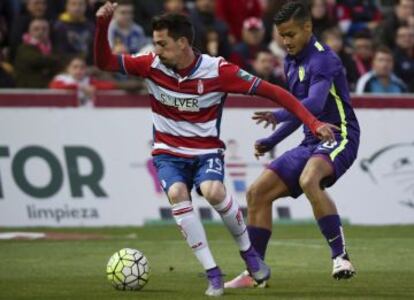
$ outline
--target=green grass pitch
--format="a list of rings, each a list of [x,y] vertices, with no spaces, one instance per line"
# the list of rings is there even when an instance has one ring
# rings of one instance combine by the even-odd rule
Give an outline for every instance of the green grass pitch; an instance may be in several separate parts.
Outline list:
[[[192,300],[209,298],[203,295],[207,280],[200,275],[202,271],[191,251],[187,246],[175,226],[154,226],[140,228],[58,229],[52,231],[104,234],[107,238],[101,240],[57,241],[44,240],[30,241],[0,241],[0,299],[37,299],[41,300],[58,299],[83,299],[92,300],[121,299],[170,299],[174,300],[185,299]],[[273,272],[269,289],[227,290],[223,299],[248,300],[253,299],[414,299],[414,226],[345,226],[348,247],[354,264],[357,270],[357,276],[349,281],[335,281],[330,277],[331,265],[328,247],[314,224],[308,225],[276,225],[267,255],[267,261],[271,266]],[[151,265],[151,275],[149,283],[142,291],[134,292],[115,291],[106,279],[105,270],[107,261],[112,254],[123,247],[137,248],[145,253]],[[206,228],[211,247],[217,261],[229,279],[238,274],[244,268],[236,246],[222,225],[208,225]],[[37,227],[31,231],[43,231]]]

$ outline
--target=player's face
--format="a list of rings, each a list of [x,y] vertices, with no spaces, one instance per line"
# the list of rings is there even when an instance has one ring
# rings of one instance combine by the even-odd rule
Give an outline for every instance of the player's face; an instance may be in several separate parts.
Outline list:
[[[155,48],[155,52],[159,57],[162,63],[168,67],[171,68],[175,68],[179,59],[183,54],[183,44],[181,39],[175,40],[168,35],[168,29],[158,30],[153,31],[153,40]]]
[[[312,34],[312,27],[311,22],[304,22],[304,23],[293,20],[290,20],[277,26],[277,31],[281,39],[282,43],[286,50],[288,54],[293,55],[297,54],[305,47],[309,40]]]

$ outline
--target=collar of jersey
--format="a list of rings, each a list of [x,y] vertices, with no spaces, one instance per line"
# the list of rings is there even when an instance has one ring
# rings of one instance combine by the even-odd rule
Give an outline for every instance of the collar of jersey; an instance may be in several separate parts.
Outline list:
[[[179,78],[178,81],[181,82],[182,82],[191,77],[197,70],[200,66],[202,61],[202,55],[196,53],[196,55],[198,55],[197,61],[195,65],[186,76],[182,77],[178,74]]]

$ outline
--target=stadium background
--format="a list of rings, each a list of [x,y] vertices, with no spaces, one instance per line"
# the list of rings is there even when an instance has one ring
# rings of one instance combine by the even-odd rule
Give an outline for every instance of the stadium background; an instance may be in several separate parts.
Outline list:
[[[153,266],[153,279],[140,296],[146,299],[171,299],[171,293],[178,299],[200,296],[205,280],[197,277],[198,266],[187,259],[189,252],[172,222],[167,202],[155,182],[150,162],[151,122],[148,112],[149,104],[141,80],[110,75],[93,68],[89,39],[93,37],[93,14],[104,1],[70,0],[77,5],[85,4],[84,17],[71,18],[65,13],[65,0],[2,0],[0,6],[0,237],[6,241],[0,243],[0,299],[89,299],[97,296],[103,299],[134,297],[113,292],[104,279],[104,266],[111,253],[127,245],[145,252]],[[314,298],[408,299],[414,295],[411,279],[413,274],[414,224],[414,146],[412,134],[414,129],[412,83],[414,71],[414,2],[409,0],[393,1],[312,1],[316,34],[334,45],[341,41],[338,53],[344,61],[353,95],[353,102],[362,127],[362,141],[359,157],[347,175],[331,191],[347,224],[345,229],[353,258],[360,273],[354,281],[344,286],[329,282],[329,261],[319,254],[328,250],[313,223],[310,207],[305,199],[279,201],[274,206],[275,232],[268,259],[276,274],[268,291],[230,292],[229,299],[286,298]],[[235,0],[159,1],[133,0],[135,26],[131,32],[135,42],[114,38],[113,51],[132,52],[133,45],[141,45],[136,51],[148,51],[151,47],[149,19],[155,14],[166,10],[186,12],[197,24],[197,46],[201,51],[223,56],[253,73],[283,86],[283,50],[272,35],[271,17],[284,1]],[[266,162],[299,142],[301,131],[297,132],[262,161],[253,159],[253,141],[269,133],[248,120],[255,110],[271,108],[271,103],[252,98],[229,95],[223,119],[223,139],[228,143],[226,184],[245,207],[244,192]],[[237,274],[242,268],[229,237],[217,223],[218,218],[206,203],[195,197],[196,206],[205,223],[214,252],[223,254],[219,258],[229,276]],[[360,78],[371,71],[376,47],[388,46],[394,64],[388,74],[394,93],[370,93],[369,86],[360,94],[356,89]],[[69,76],[67,66],[75,55],[85,62],[83,77],[88,83],[55,84],[59,75]],[[45,17],[50,27],[50,41],[36,42],[24,36],[32,20]],[[62,37],[70,34],[78,36],[68,44]],[[145,225],[141,228],[124,226]]]

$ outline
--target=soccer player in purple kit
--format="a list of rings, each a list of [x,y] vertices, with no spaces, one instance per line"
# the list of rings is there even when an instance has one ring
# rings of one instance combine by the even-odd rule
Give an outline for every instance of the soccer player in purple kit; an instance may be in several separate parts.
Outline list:
[[[250,238],[254,248],[264,258],[268,242],[272,232],[272,202],[277,199],[288,196],[295,198],[304,193],[309,200],[321,232],[329,244],[333,261],[333,270],[332,275],[336,280],[351,278],[355,273],[345,246],[345,240],[340,218],[334,203],[324,189],[334,184],[346,171],[356,159],[359,143],[360,129],[351,104],[344,68],[340,59],[330,48],[318,42],[312,33],[312,25],[310,13],[307,5],[299,0],[286,3],[275,16],[274,22],[288,54],[285,60],[285,70],[289,91],[299,99],[321,121],[337,125],[339,129],[336,133],[336,142],[322,142],[311,135],[308,128],[304,127],[305,138],[300,145],[286,152],[271,163],[250,187],[247,194],[248,210],[248,229]],[[298,119],[284,109],[280,109],[273,112],[256,112],[253,118],[259,123],[272,124],[281,123],[280,127],[270,136],[256,141],[254,154],[258,157],[270,150],[297,129],[301,125]],[[224,285],[228,288],[252,287],[257,285],[247,272],[244,272]]]

